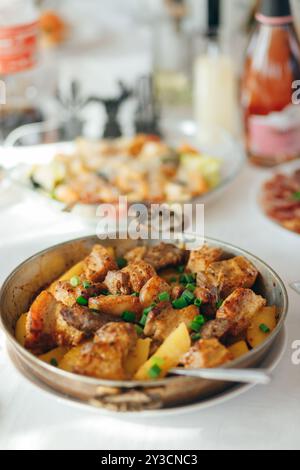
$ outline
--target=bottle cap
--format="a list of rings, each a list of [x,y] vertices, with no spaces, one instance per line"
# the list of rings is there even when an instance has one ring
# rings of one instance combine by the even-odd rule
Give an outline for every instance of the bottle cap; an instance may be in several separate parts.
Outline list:
[[[290,0],[262,0],[260,7],[258,10],[257,19],[263,22],[264,18],[271,19],[275,18],[286,19],[292,20],[292,12],[290,2]]]
[[[207,9],[208,13],[207,22],[207,35],[210,36],[217,36],[220,25],[221,17],[221,13],[220,0],[207,0]]]

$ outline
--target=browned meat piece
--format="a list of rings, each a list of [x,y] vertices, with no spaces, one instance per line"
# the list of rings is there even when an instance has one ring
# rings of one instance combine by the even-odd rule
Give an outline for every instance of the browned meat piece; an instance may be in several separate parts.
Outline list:
[[[171,294],[172,300],[176,300],[176,299],[180,298],[183,293],[185,289],[186,288],[181,285],[175,285],[172,289],[172,290]]]
[[[188,369],[211,368],[215,368],[227,363],[233,359],[231,354],[228,349],[224,346],[216,339],[210,339],[204,340],[202,339],[196,343],[184,357],[182,361],[183,366]]]
[[[222,249],[218,248],[210,247],[205,245],[199,250],[193,251],[190,253],[189,260],[187,266],[187,270],[193,273],[205,272],[209,265],[213,263],[222,259],[223,253]]]
[[[161,244],[151,247],[139,247],[134,249],[126,254],[125,257],[129,263],[133,262],[143,260],[153,266],[156,270],[160,270],[167,267],[180,265],[185,263],[187,259],[187,251],[179,248],[172,244],[161,243]]]
[[[74,287],[71,286],[70,282],[66,281],[59,281],[55,286],[54,292],[54,296],[57,301],[62,303],[66,306],[71,307],[75,304],[78,297],[76,294]]]
[[[113,317],[105,315],[101,313],[96,313],[92,311],[86,307],[76,305],[72,308],[64,307],[61,310],[61,315],[68,325],[84,333],[88,336],[94,333],[106,324],[113,321],[117,321]]]
[[[258,271],[248,260],[243,257],[236,257],[231,259],[214,263],[210,265],[204,274],[199,274],[197,277],[197,282],[199,286],[211,288],[211,286],[218,287],[221,297],[225,298],[229,295],[236,289],[241,287],[244,288],[252,288],[258,275]],[[206,285],[204,280],[206,277]]]
[[[138,247],[134,248],[124,255],[124,257],[127,261],[128,263],[132,263],[143,260],[144,257],[147,250],[148,249],[144,246],[140,246],[142,247]]]
[[[144,285],[140,292],[140,302],[144,308],[148,307],[156,301],[158,300],[158,295],[165,292],[170,293],[171,288],[167,282],[158,276],[154,276]]]
[[[67,323],[62,314],[62,311],[67,308],[67,307],[59,303],[57,304],[56,315],[55,336],[57,345],[59,346],[70,347],[77,346],[81,343],[86,339],[86,334],[78,329],[74,326]]]
[[[115,295],[121,294],[122,295],[128,295],[131,293],[130,278],[129,274],[121,271],[109,271],[106,277],[104,282],[109,292]]]
[[[83,375],[101,379],[114,380],[123,380],[129,378],[126,373],[125,368],[125,362],[130,353],[134,350],[137,340],[137,334],[134,326],[126,323],[109,323],[100,329],[95,336],[94,343],[88,345],[84,347],[75,367],[74,372]]]
[[[56,342],[54,334],[56,318],[56,311],[57,303],[53,296],[46,291],[43,291],[36,299],[32,305],[27,316],[26,329],[25,347],[36,354],[40,354],[49,350],[56,346]]]
[[[179,310],[173,309],[171,305],[162,304],[153,309],[148,315],[148,316],[144,331],[145,335],[153,337],[154,341],[158,343],[162,343],[181,323],[185,323],[188,328],[196,316],[199,315],[199,311],[197,307],[193,305],[183,309]]]
[[[218,319],[207,322],[204,326],[201,331],[201,338],[204,339],[210,339],[215,338],[219,340],[222,340],[227,334],[230,328],[230,323],[228,320],[224,319]]]
[[[138,261],[130,264],[121,271],[129,276],[130,280],[130,284],[133,291],[139,293],[144,285],[153,277],[157,274],[156,273],[152,266],[144,261]]]
[[[124,312],[131,312],[136,314],[136,318],[139,319],[141,315],[142,307],[139,298],[131,296],[117,296],[112,295],[108,296],[102,296],[89,299],[89,309],[100,311],[102,314],[109,315],[120,318]]]
[[[107,249],[100,245],[95,245],[92,251],[88,257],[84,261],[84,270],[85,276],[88,281],[95,282],[103,282],[108,272],[118,270],[118,267],[115,260]]]
[[[56,285],[54,291],[54,296],[57,301],[62,303],[68,307],[71,307],[76,304],[76,300],[80,297],[83,297],[87,299],[91,297],[98,296],[106,289],[105,285],[100,283],[92,285],[85,289],[81,283],[79,287],[72,287],[69,281],[59,281]]]
[[[84,333],[67,324],[61,314],[62,309],[65,308],[63,304],[59,303],[49,292],[43,291],[33,304],[27,317],[26,336],[25,346],[37,354],[43,353],[57,346],[77,346],[85,337]]]
[[[234,336],[237,336],[245,331],[249,326],[253,318],[266,304],[266,300],[260,296],[255,294],[252,290],[240,288],[234,291],[225,301],[217,313],[217,319],[224,319],[230,322],[230,326],[229,333]]]

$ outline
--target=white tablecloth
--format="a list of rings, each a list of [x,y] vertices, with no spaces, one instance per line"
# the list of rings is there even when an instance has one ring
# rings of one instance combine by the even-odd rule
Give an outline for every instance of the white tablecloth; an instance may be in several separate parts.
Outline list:
[[[0,357],[0,448],[7,449],[185,449],[254,449],[300,448],[299,426],[300,418],[299,398],[300,384],[300,367],[292,364],[292,342],[300,338],[299,297],[289,288],[290,308],[287,324],[289,336],[288,347],[283,360],[277,369],[272,383],[266,387],[258,387],[230,402],[199,413],[169,418],[151,419],[144,421],[106,417],[71,407],[47,396],[18,375],[1,350]],[[221,200],[206,208],[206,234],[235,244],[254,253],[266,261],[280,274],[287,285],[300,278],[300,240],[298,236],[280,229],[262,216],[256,204],[257,190],[268,172],[248,167]],[[18,193],[14,200],[14,205],[10,206],[11,194],[5,198],[2,193],[0,205],[0,283],[18,263],[37,251],[54,243],[90,231],[67,215],[62,216],[35,205]]]

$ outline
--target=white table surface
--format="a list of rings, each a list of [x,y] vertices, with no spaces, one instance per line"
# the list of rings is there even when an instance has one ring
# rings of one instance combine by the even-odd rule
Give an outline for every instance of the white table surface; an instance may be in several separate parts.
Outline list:
[[[202,412],[170,418],[149,419],[145,421],[101,416],[84,410],[73,408],[46,395],[21,378],[9,362],[2,347],[0,354],[0,449],[99,449],[111,450],[118,449],[187,449],[300,449],[300,411],[299,402],[300,380],[300,367],[292,364],[292,342],[300,338],[300,324],[299,297],[289,288],[290,308],[287,324],[289,336],[287,349],[283,360],[276,370],[273,382],[268,387],[258,387],[230,402]],[[277,227],[263,217],[256,205],[255,199],[259,183],[268,173],[264,171],[248,167],[221,200],[206,208],[206,234],[237,245],[256,254],[267,262],[280,274],[287,285],[300,278],[300,238]],[[13,199],[11,194],[1,192],[0,202],[0,283],[18,263],[39,250],[56,242],[92,231],[66,215],[59,215],[35,204],[19,193]]]

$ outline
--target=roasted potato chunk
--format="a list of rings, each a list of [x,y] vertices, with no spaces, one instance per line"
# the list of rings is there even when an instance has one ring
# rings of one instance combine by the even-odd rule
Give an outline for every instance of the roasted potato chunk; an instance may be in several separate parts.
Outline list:
[[[30,309],[26,319],[26,328],[25,347],[36,354],[41,354],[48,351],[56,346],[55,330],[56,322],[56,313],[57,303],[54,297],[48,291],[43,291],[35,300]]]
[[[252,290],[240,288],[234,291],[225,301],[217,313],[217,318],[220,320],[227,320],[230,324],[229,333],[234,336],[237,336],[242,333],[246,332],[256,314],[266,305],[266,300],[260,296],[255,294]]]
[[[154,307],[152,311],[148,314],[147,321],[145,327],[144,332],[146,336],[151,336],[156,343],[160,344],[182,323],[189,329],[190,324],[199,313],[198,308],[194,305],[185,308],[180,310],[173,309],[171,305],[164,305],[162,309],[158,306],[159,307]]]
[[[170,370],[178,365],[181,357],[188,351],[191,345],[191,342],[188,330],[184,323],[181,323],[165,340],[164,342],[156,352],[138,371],[135,376],[135,380],[150,380],[154,378],[151,374],[153,366],[159,366],[156,372],[160,372],[155,378],[161,378],[167,375]]]
[[[201,340],[197,342],[183,358],[182,362],[185,368],[193,369],[202,368],[213,368],[218,367],[232,360],[232,356],[228,349],[224,346],[216,339],[209,339],[207,340]]]
[[[252,320],[250,325],[247,331],[247,341],[252,348],[255,348],[262,344],[277,326],[277,316],[276,307],[264,307],[256,314]]]

